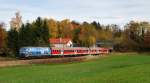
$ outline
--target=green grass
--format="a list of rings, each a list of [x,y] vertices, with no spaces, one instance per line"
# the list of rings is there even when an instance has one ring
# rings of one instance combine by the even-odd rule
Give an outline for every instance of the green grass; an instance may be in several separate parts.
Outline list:
[[[133,55],[121,54],[120,55],[114,56],[105,57],[98,59],[95,61],[79,63],[52,65],[33,65],[12,67],[0,68],[0,83],[150,83],[150,56],[146,56],[146,54],[137,54]]]

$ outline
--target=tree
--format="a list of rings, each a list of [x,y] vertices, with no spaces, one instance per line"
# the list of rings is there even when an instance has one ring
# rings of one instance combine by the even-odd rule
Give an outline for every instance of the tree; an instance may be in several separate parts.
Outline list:
[[[7,36],[8,43],[7,43],[9,48],[12,53],[16,56],[19,54],[19,46],[18,42],[19,44],[18,37],[18,33],[16,29],[12,29],[8,31],[8,38]]]
[[[48,20],[47,21],[48,28],[49,30],[49,34],[51,34],[51,36],[49,37],[53,38],[57,38],[58,36],[58,25],[57,21],[53,20],[55,19],[50,19]]]
[[[34,26],[33,31],[35,33],[33,33],[35,41],[36,41],[35,44],[37,46],[48,46],[49,44],[49,42],[48,41],[50,36],[49,31],[47,24],[47,21],[45,20],[43,20],[39,17],[38,17],[35,22],[34,24],[33,22],[33,28]]]
[[[3,38],[4,28],[3,30],[3,26],[4,25],[0,24],[0,50],[3,46],[3,42],[4,42]]]
[[[73,33],[73,42],[78,45],[79,45],[80,41],[79,40],[80,37],[79,36],[81,29],[82,28],[76,28],[75,30],[74,28],[72,35]]]
[[[0,55],[5,56],[5,55],[7,51],[7,47],[6,42],[7,34],[4,28],[4,23],[0,23]]]
[[[88,47],[92,46],[96,44],[96,37],[97,31],[96,31],[94,26],[88,23],[84,22],[81,26],[81,30],[79,35],[79,39],[83,47],[84,46],[88,46]]]
[[[44,19],[41,31],[42,32],[41,36],[44,42],[44,45],[48,46],[49,45],[49,41],[50,35],[49,30],[47,25],[47,21],[45,20]]]
[[[29,46],[34,46],[35,42],[36,42],[33,35],[34,31],[33,33],[32,25],[29,23],[24,24],[26,25],[23,24],[19,31],[19,45],[20,47]]]
[[[73,29],[74,29],[69,19],[64,19],[66,20],[62,20],[59,24],[59,29],[58,27],[60,36],[59,37],[65,38],[69,38],[73,39],[72,36],[73,38],[72,32],[73,34]]]
[[[95,26],[96,30],[102,30],[102,25],[101,27],[100,23],[98,23],[95,21],[94,20],[91,24]]]
[[[145,47],[144,48],[145,44],[144,39],[146,32],[146,30],[147,32],[150,27],[150,24],[147,22],[138,22],[132,21],[128,23],[125,27],[124,33],[125,31],[126,33],[126,41],[128,44],[127,48],[128,47],[132,47],[130,48],[135,51],[140,51],[144,49]]]

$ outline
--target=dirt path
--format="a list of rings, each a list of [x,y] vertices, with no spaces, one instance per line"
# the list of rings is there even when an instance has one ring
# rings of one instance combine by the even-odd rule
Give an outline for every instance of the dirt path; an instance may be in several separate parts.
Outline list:
[[[19,60],[5,61],[0,61],[0,67],[5,67],[12,66],[23,65],[38,64],[48,64],[61,63],[76,62],[87,61],[99,58],[101,56],[82,56],[78,57],[70,57],[58,58],[54,58],[40,59],[25,60]]]

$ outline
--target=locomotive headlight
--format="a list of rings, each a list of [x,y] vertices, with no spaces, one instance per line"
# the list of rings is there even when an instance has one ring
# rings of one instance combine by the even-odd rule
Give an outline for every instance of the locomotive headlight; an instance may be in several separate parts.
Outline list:
[[[25,51],[25,54],[29,54],[29,52],[27,51]]]

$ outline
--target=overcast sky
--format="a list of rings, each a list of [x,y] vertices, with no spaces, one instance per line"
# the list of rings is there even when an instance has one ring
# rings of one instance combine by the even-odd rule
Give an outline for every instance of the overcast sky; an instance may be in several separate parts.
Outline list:
[[[0,0],[0,21],[1,21],[5,22],[9,27],[9,24],[8,24],[12,17],[14,17],[14,13],[17,11],[20,11],[23,18],[22,17],[23,22],[35,20],[38,16],[42,17],[53,18],[57,20],[61,20],[66,18],[80,22],[86,21],[90,22],[96,20],[94,21],[98,21],[102,24],[113,24],[113,23],[117,24],[122,25],[130,21],[131,20],[141,21],[145,20],[146,21],[150,21],[150,0]]]

